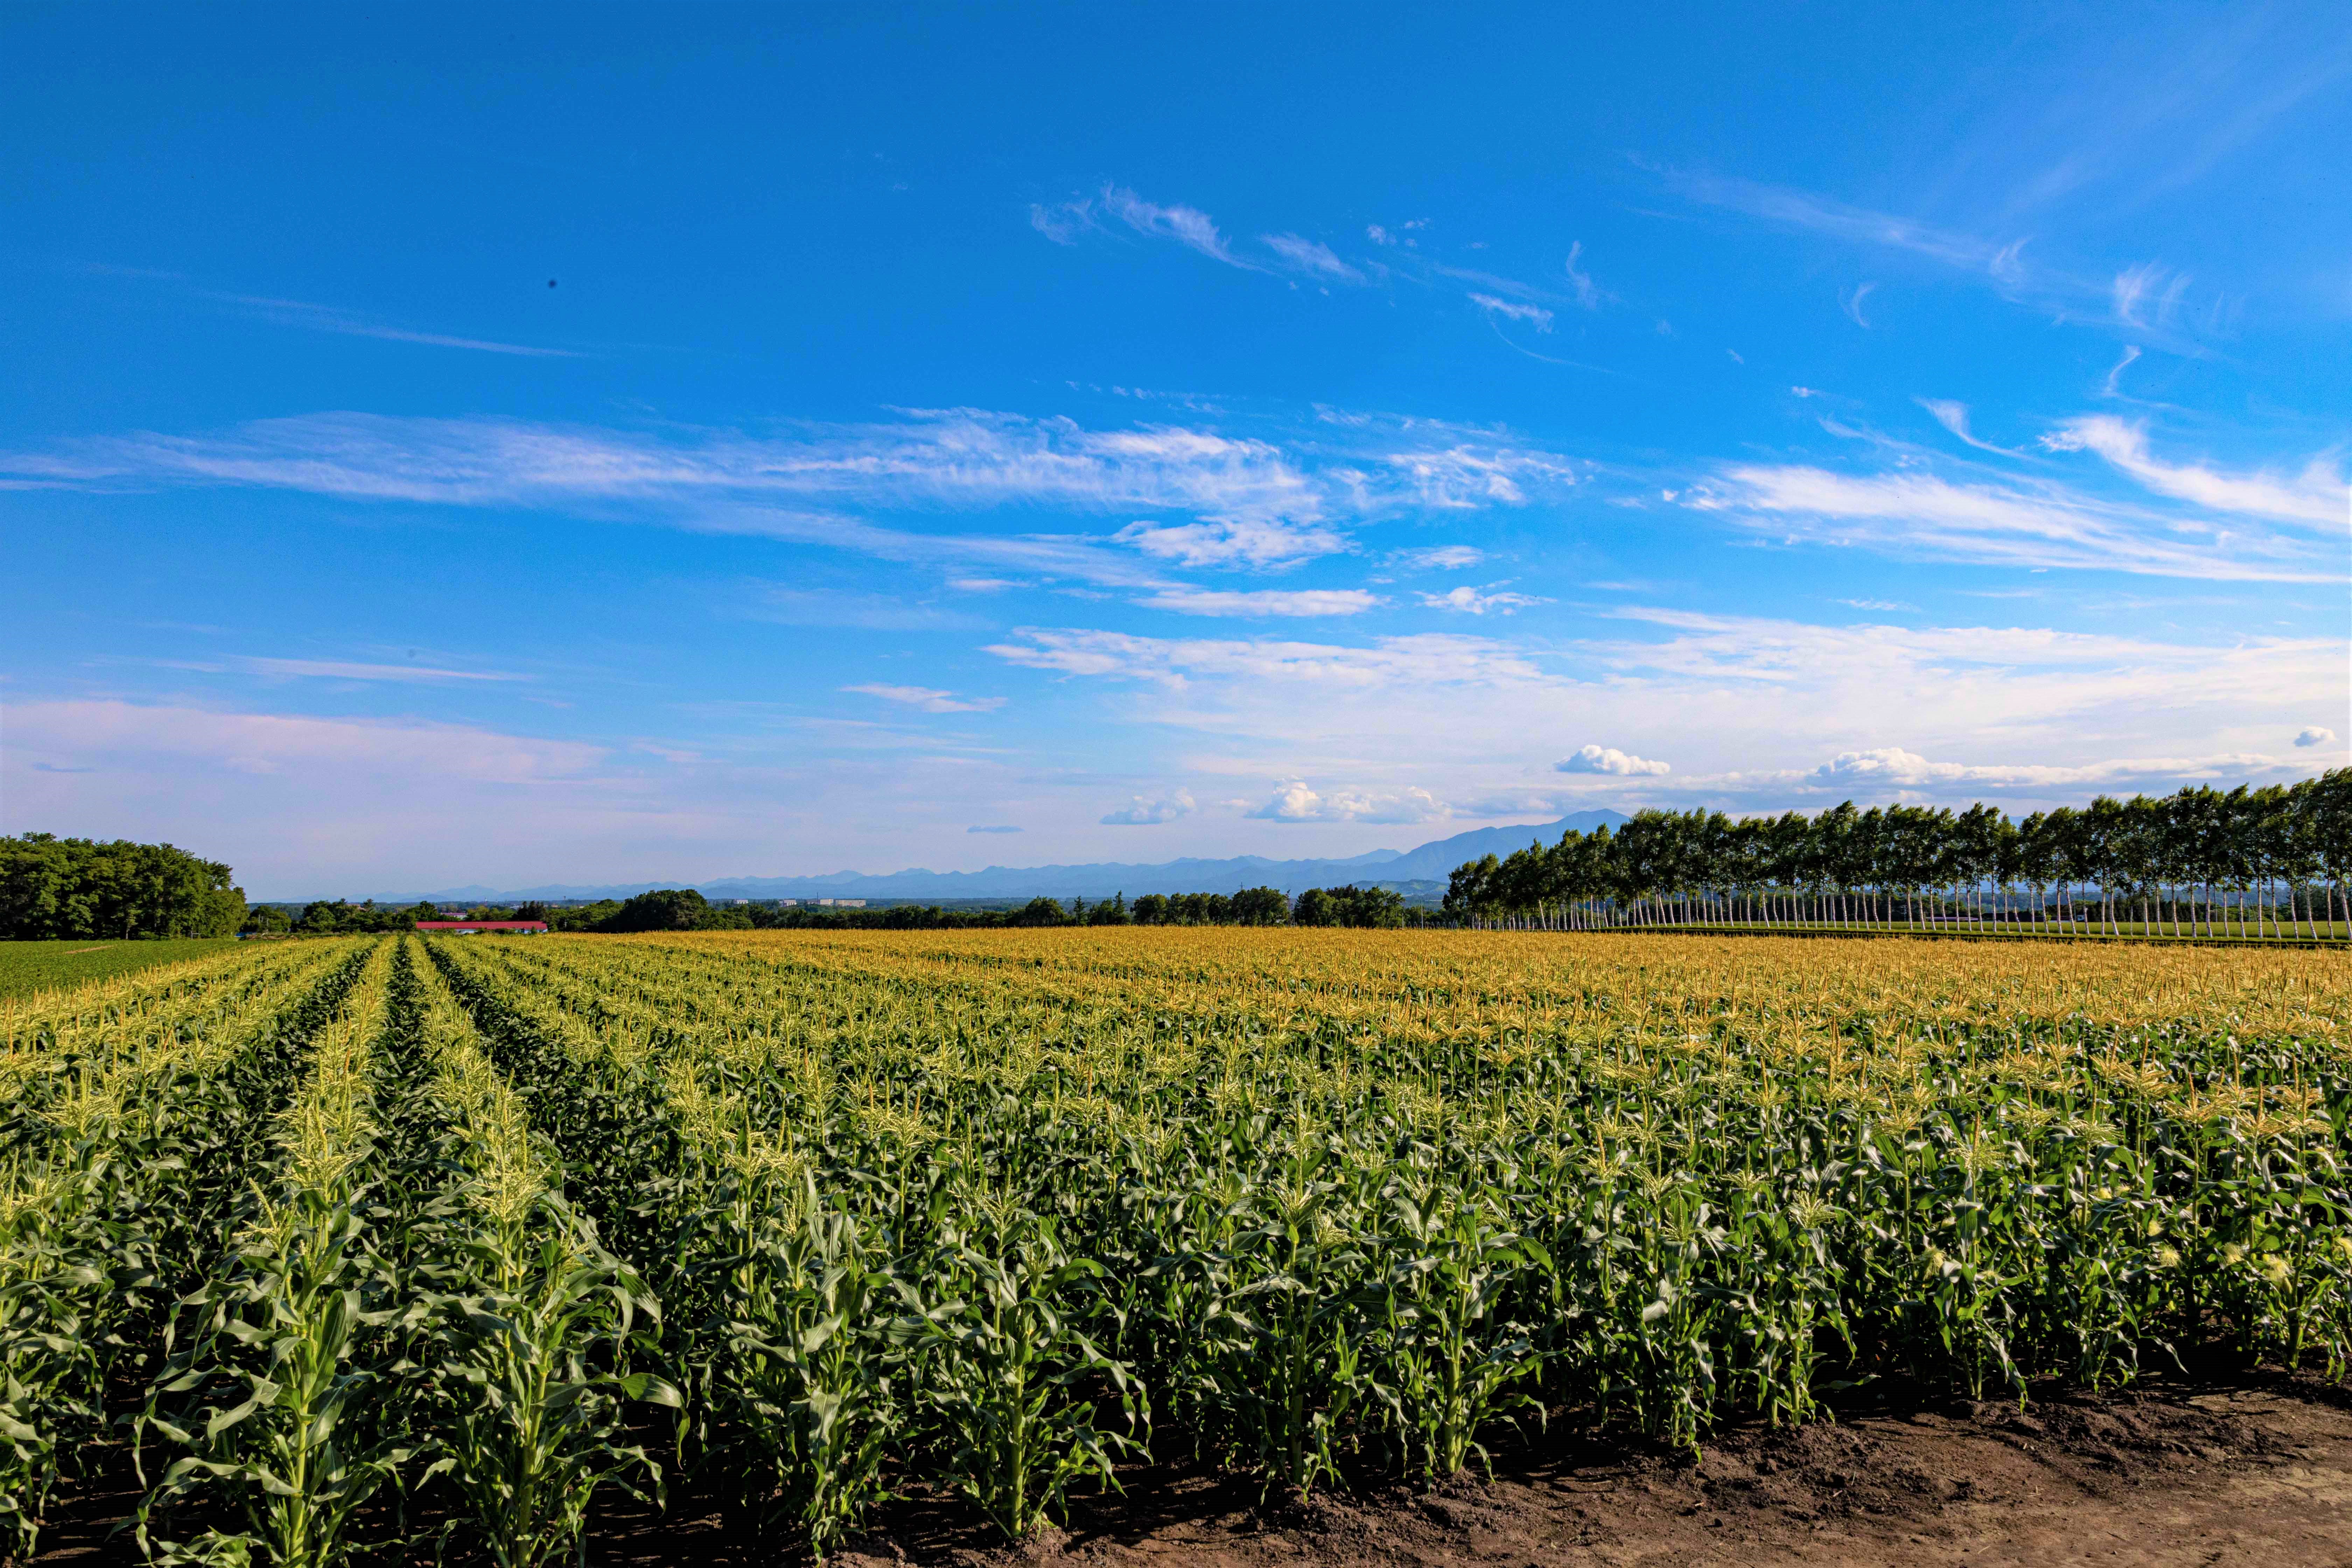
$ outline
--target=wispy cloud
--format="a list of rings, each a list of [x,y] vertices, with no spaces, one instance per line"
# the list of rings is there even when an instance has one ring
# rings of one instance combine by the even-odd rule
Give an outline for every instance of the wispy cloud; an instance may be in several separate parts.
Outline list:
[[[1538,331],[1550,332],[1556,315],[1551,310],[1532,304],[1504,300],[1484,292],[1472,292],[1466,298],[1489,316],[1529,323]]]
[[[205,290],[199,297],[243,308],[276,323],[325,332],[399,342],[523,357],[584,358],[576,352],[419,331],[383,323],[336,307],[292,300]]]
[[[918,687],[876,683],[861,683],[842,688],[843,691],[871,696],[934,714],[989,712],[1003,707],[1007,700],[1002,697],[978,698],[961,697],[951,691]]]
[[[1479,616],[1489,614],[1509,615],[1521,608],[1551,602],[1548,599],[1510,592],[1484,592],[1464,584],[1442,594],[1421,593],[1418,597],[1425,607]]]
[[[1297,271],[1351,284],[1361,284],[1367,281],[1364,272],[1338,257],[1328,246],[1291,234],[1261,236],[1261,242]]]
[[[467,670],[425,666],[255,657],[243,657],[228,659],[229,666],[251,674],[278,679],[329,679],[376,682],[521,681],[532,679],[525,675],[498,671]]]
[[[978,825],[966,827],[967,835],[1011,835],[1024,832],[1021,826],[1011,825]]]
[[[1101,540],[1054,535],[942,537],[774,505],[779,500],[960,510],[1045,507],[1095,513],[1181,513],[1134,521],[1113,537],[1144,556],[1190,566],[1274,567],[1347,549],[1346,525],[1422,509],[1526,505],[1535,490],[1575,482],[1574,466],[1562,456],[1464,436],[1458,426],[1365,427],[1339,448],[1300,452],[1269,440],[1171,425],[1093,430],[1068,420],[950,408],[910,411],[890,423],[805,426],[764,437],[730,431],[672,432],[664,440],[614,430],[484,419],[415,419],[331,413],[261,422],[200,437],[147,434],[80,441],[47,453],[0,454],[0,471],[41,485],[99,489],[177,485],[256,486],[358,499],[578,511],[829,544],[898,558],[950,559],[1149,586],[1168,584]]]
[[[1365,590],[1267,590],[1245,592],[1183,588],[1165,590],[1139,602],[1146,607],[1203,616],[1290,617],[1347,616],[1364,613],[1381,603],[1377,596]]]
[[[1062,246],[1074,246],[1082,232],[1098,227],[1094,216],[1092,203],[1082,198],[1055,205],[1031,204],[1029,213],[1031,226],[1049,240]]]
[[[1964,560],[2011,566],[2078,568],[2247,581],[2329,581],[2336,574],[2302,542],[2116,506],[2055,485],[1950,480],[1910,470],[1854,477],[1809,466],[1746,464],[1722,469],[1718,483],[1685,491],[1684,505],[1742,517],[1815,542],[1859,545],[1895,556]]]
[[[1477,565],[1486,559],[1485,552],[1475,547],[1465,545],[1447,545],[1411,549],[1394,552],[1390,559],[1397,564],[1414,570],[1463,570]]]
[[[2114,317],[2119,323],[2132,327],[2168,326],[2177,313],[2190,280],[2186,273],[2175,273],[2158,263],[2147,263],[2116,274],[2111,287]]]
[[[1970,432],[1968,405],[1958,401],[1920,397],[1914,401],[1925,410],[1946,430],[1966,445],[1983,450],[2013,456],[2008,449],[1982,440]]]
[[[2024,755],[2049,768],[2092,768],[2116,757],[2179,759],[2260,754],[2265,732],[2280,749],[2317,703],[2345,700],[2341,639],[2322,637],[2186,643],[2003,626],[1825,625],[1634,606],[1608,613],[1626,632],[1525,647],[1494,637],[1374,637],[1364,640],[1157,638],[1082,628],[1025,628],[986,650],[1011,663],[1084,679],[1128,683],[1133,717],[1202,737],[1203,746],[1271,768],[1290,762],[1289,780],[1344,777],[1356,791],[1394,795],[1412,784],[1453,805],[1488,800],[1505,766],[1591,795],[1601,788],[1770,804],[1832,786],[1803,782],[1826,758],[1899,743],[1921,755],[1990,762]],[[1628,759],[1674,758],[1674,773],[1556,773],[1557,760],[1597,731]]]
[[[1264,270],[1258,263],[1235,255],[1207,213],[1181,204],[1164,205],[1147,201],[1129,189],[1114,185],[1107,187],[1101,195],[1104,210],[1146,237],[1173,240],[1223,264],[1245,270]]]
[[[2087,416],[2068,420],[2042,440],[2053,450],[2093,452],[2152,491],[2226,513],[2294,522],[2342,525],[2352,522],[2352,493],[2346,479],[2325,458],[2313,459],[2299,476],[2284,479],[2266,473],[2230,474],[2202,464],[2168,464],[2151,457],[2146,428],[2108,416]]]
[[[1842,296],[1842,303],[1846,315],[1857,325],[1865,329],[1872,328],[1872,323],[1864,315],[1864,304],[1867,298],[1879,286],[1874,282],[1865,281]]]
[[[1686,199],[1853,247],[1908,255],[1974,278],[2011,300],[2067,318],[2163,331],[2176,348],[2193,353],[2197,334],[2210,334],[2223,323],[2226,301],[2209,299],[2199,321],[2187,320],[2189,279],[2153,263],[2106,278],[2039,262],[2028,257],[2029,237],[1991,237],[1961,228],[1873,210],[1807,191],[1737,178],[1643,164]],[[1864,285],[1843,302],[1862,325],[1861,299],[1874,285]]]
[[[1587,311],[1598,311],[1605,297],[1589,273],[1580,266],[1582,250],[1581,242],[1572,242],[1570,252],[1564,264],[1564,269],[1578,304]]]

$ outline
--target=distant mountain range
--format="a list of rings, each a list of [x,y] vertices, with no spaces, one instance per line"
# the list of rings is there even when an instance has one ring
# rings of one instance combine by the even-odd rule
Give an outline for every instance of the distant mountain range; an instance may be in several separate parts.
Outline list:
[[[877,875],[847,870],[811,877],[730,876],[684,884],[678,881],[599,885],[546,885],[509,890],[476,886],[372,895],[378,903],[408,903],[419,900],[478,903],[624,898],[658,887],[692,885],[711,900],[839,898],[904,900],[1024,898],[1036,896],[1102,898],[1119,893],[1233,892],[1246,887],[1270,885],[1291,892],[1342,883],[1443,882],[1462,863],[1490,854],[1506,855],[1535,839],[1554,841],[1565,831],[1627,822],[1625,815],[1605,809],[1580,812],[1549,824],[1475,829],[1406,850],[1381,849],[1345,858],[1277,860],[1251,855],[1223,859],[1186,858],[1158,864],[1102,863],[1019,868],[992,867],[975,872],[937,872],[920,868]]]

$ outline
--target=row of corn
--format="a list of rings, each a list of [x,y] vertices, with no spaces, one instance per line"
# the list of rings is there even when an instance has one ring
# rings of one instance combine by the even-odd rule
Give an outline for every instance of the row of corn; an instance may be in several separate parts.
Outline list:
[[[1516,1425],[1612,1422],[1689,1447],[1727,1417],[1803,1420],[1837,1390],[1874,1382],[2015,1395],[2039,1377],[2097,1386],[2217,1352],[2344,1373],[2352,1361],[2352,1066],[2340,1032],[2351,984],[2319,955],[1809,948],[1793,959],[1706,940],[1528,944],[1514,963],[1489,937],[1200,932],[845,938],[840,935],[300,945],[58,999],[11,1024],[0,1310],[14,1554],[25,1557],[63,1454],[110,1429],[131,1441],[146,1488],[135,1535],[153,1561],[328,1563],[381,1551],[532,1565],[577,1556],[596,1496],[714,1496],[769,1540],[828,1551],[885,1495],[916,1482],[953,1489],[1014,1538],[1059,1515],[1073,1486],[1111,1484],[1123,1456],[1180,1449],[1291,1491],[1383,1473],[1451,1474]]]
[[[770,937],[435,950],[579,1192],[668,1307],[663,1354],[686,1394],[684,1458],[746,1512],[828,1543],[884,1489],[916,1476],[957,1488],[1016,1536],[1132,1445],[1182,1443],[1275,1486],[1307,1489],[1366,1466],[1448,1474],[1514,1421],[1616,1421],[1685,1446],[1732,1415],[1802,1420],[1832,1389],[1886,1379],[1991,1395],[2049,1376],[2096,1386],[2214,1351],[2344,1371],[2352,1355],[2352,1227],[2341,1163],[2352,1145],[2343,979],[2295,954],[2163,957],[2133,971],[2105,955],[1871,956],[1912,970],[1898,992],[1826,948],[1768,973],[1692,942],[1678,970],[1653,945],[1596,954],[1536,985],[1439,938],[1373,949],[1378,965],[1304,963],[1296,935],[1261,939],[1272,974],[1235,985],[1248,946],[1210,932],[1108,950],[1022,938],[935,947]]]

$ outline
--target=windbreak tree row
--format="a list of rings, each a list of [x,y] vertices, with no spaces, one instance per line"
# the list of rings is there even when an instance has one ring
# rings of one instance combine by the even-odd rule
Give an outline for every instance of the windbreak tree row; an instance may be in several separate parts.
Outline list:
[[[2014,822],[1987,805],[1962,811],[1899,805],[1734,820],[1717,811],[1644,811],[1621,828],[1564,833],[1559,842],[1465,864],[1452,874],[1443,910],[1457,922],[1570,929],[1690,925],[1857,930],[1918,929],[2319,940],[2352,937],[2352,768],[2285,787],[2183,790],[2168,797],[2099,798],[2084,809],[2061,808]]]
[[[882,1493],[918,1479],[957,1489],[1014,1537],[1058,1514],[1069,1487],[1109,1482],[1122,1453],[1187,1448],[1276,1490],[1452,1473],[1517,1423],[1613,1423],[1690,1447],[1728,1416],[1806,1419],[1832,1388],[1888,1379],[1990,1396],[2052,1377],[2096,1387],[2212,1349],[2343,1373],[2352,1362],[2352,1063],[2341,1030],[2342,986],[2321,955],[2186,953],[2181,976],[2231,963],[2209,988],[2139,984],[2135,1010],[2083,1006],[2067,966],[2031,968],[2003,990],[1965,958],[1941,990],[1871,989],[1835,952],[1759,991],[1730,970],[1635,971],[1661,950],[1634,942],[1540,1005],[1461,1003],[1476,942],[1423,937],[1381,977],[1385,1011],[1327,993],[1279,992],[1174,1006],[1207,949],[1171,932],[1112,973],[965,965],[950,988],[808,962],[814,950],[786,937],[431,946],[432,955],[605,1236],[664,1303],[658,1366],[677,1389],[691,1482],[824,1550]],[[2063,953],[2089,976],[2108,955]]]

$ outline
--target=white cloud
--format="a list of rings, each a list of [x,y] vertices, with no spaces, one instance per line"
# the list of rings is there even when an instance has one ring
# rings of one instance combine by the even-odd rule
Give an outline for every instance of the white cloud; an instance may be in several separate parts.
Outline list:
[[[1394,552],[1390,558],[1396,564],[1417,570],[1463,570],[1477,565],[1486,559],[1485,552],[1474,547],[1464,545],[1448,545],[1405,550]]]
[[[1192,737],[1192,767],[1294,779],[1344,778],[1358,791],[1385,794],[1423,787],[1464,816],[1518,779],[1546,778],[1554,791],[1607,804],[1654,799],[1776,808],[1810,800],[1831,786],[1808,778],[1825,758],[1882,747],[1890,734],[1926,758],[2025,758],[2053,770],[2099,769],[2117,756],[2204,768],[2193,777],[2220,777],[2229,757],[2255,758],[2348,692],[2341,639],[2236,637],[2191,643],[1999,626],[1825,625],[1634,606],[1597,613],[1624,633],[1525,645],[1496,636],[1328,638],[1148,638],[1102,630],[1027,628],[988,650],[1011,663],[1103,684],[1105,710],[1158,732]],[[1643,758],[1671,757],[1672,774],[1556,773],[1558,735],[1640,735]],[[2076,798],[2105,773],[2033,774],[2008,769],[1999,786],[1952,778],[1916,787],[1926,798],[1967,800],[1972,791],[2048,804]]]
[[[2000,790],[2026,788],[2071,789],[2126,785],[2136,780],[2172,780],[2260,774],[2277,770],[2280,760],[2262,753],[2228,753],[2200,757],[2124,758],[2075,766],[2036,764],[1972,764],[1933,761],[1898,746],[1843,752],[1807,773],[1804,783],[1833,789],[1909,790],[1938,785],[1963,785]]]
[[[421,665],[397,665],[334,660],[297,659],[258,657],[233,657],[219,664],[191,665],[173,664],[173,668],[193,668],[212,670],[233,669],[274,679],[326,679],[374,682],[436,683],[457,681],[528,681],[530,676],[499,671],[464,670]]]
[[[1214,519],[1192,523],[1167,524],[1137,521],[1118,531],[1114,537],[1146,554],[1189,567],[1279,567],[1345,550],[1346,539],[1333,528],[1279,520]]]
[[[1083,199],[1050,205],[1032,204],[1029,210],[1031,226],[1046,238],[1058,245],[1073,246],[1081,232],[1097,226],[1093,216],[1091,203]]]
[[[1519,608],[1551,602],[1548,599],[1507,592],[1484,593],[1464,584],[1443,594],[1422,593],[1419,596],[1424,607],[1483,616],[1490,612],[1507,616]]]
[[[1157,797],[1133,796],[1129,805],[1106,814],[1098,820],[1105,826],[1152,826],[1163,824],[1192,814],[1196,809],[1193,798],[1187,791],[1178,790],[1170,795]]]
[[[2119,378],[2123,372],[2142,355],[2142,350],[2137,345],[2127,344],[2116,363],[2107,374],[2103,383],[2102,395],[2111,398],[2119,396]]]
[[[1429,421],[1393,421],[1352,431],[1340,449],[1296,454],[1270,441],[1175,426],[1092,430],[1069,420],[952,409],[908,411],[892,423],[804,426],[780,437],[704,430],[660,440],[626,432],[484,419],[432,420],[331,414],[259,422],[209,437],[137,436],[78,442],[51,454],[0,454],[0,469],[37,483],[101,489],[150,485],[263,487],[355,499],[555,510],[788,540],[905,560],[1066,577],[1109,585],[1171,586],[1103,536],[933,532],[778,504],[782,501],[969,511],[1014,508],[1190,514],[1138,520],[1117,538],[1148,556],[1188,564],[1272,567],[1346,549],[1345,525],[1431,507],[1456,510],[1524,505],[1543,489],[1575,482],[1570,459]]]
[[[1541,671],[1518,651],[1486,639],[1437,634],[1380,637],[1368,648],[1282,640],[1160,639],[1107,631],[1021,627],[1014,635],[1024,641],[989,646],[985,650],[1015,664],[1068,674],[1119,678],[1180,685],[1192,678],[1374,690],[1398,686],[1437,686],[1540,679]]]
[[[1916,403],[1931,415],[1941,426],[1966,445],[1979,449],[2009,455],[2007,449],[1984,441],[1974,436],[1969,428],[1969,410],[1966,405],[1953,400],[1922,398],[1915,398]]]
[[[128,763],[202,763],[239,774],[371,775],[508,784],[547,783],[579,774],[606,755],[600,746],[507,735],[459,724],[239,712],[100,700],[18,702],[9,709],[10,751],[18,756],[100,771]]]
[[[1311,789],[1302,781],[1293,781],[1278,785],[1269,802],[1247,815],[1252,818],[1286,823],[1331,823],[1352,822],[1391,824],[1417,823],[1440,819],[1451,815],[1450,808],[1424,790],[1412,786],[1392,795],[1339,789],[1326,795]]]
[[[1376,244],[1385,247],[1394,247],[1397,243],[1397,237],[1381,225],[1374,224],[1367,226],[1366,232],[1367,237]]]
[[[1553,311],[1537,305],[1504,300],[1487,293],[1471,292],[1468,299],[1491,317],[1499,317],[1530,323],[1539,331],[1549,332],[1555,318]]]
[[[1446,448],[1391,453],[1381,460],[1405,481],[1402,494],[1423,506],[1440,510],[1468,510],[1493,505],[1522,506],[1528,500],[1523,484],[1566,487],[1578,481],[1570,461],[1554,454],[1458,443]]]
[[[1191,589],[1168,589],[1139,602],[1147,607],[1209,616],[1279,616],[1309,617],[1351,616],[1371,609],[1381,602],[1375,595],[1364,590],[1318,590],[1234,592]]]
[[[2300,731],[2295,737],[2294,745],[2299,748],[2310,748],[2331,744],[2336,740],[2336,734],[2331,729],[2316,726],[2309,726]]]
[[[1581,243],[1572,242],[1570,252],[1564,265],[1564,269],[1580,306],[1589,311],[1598,310],[1604,297],[1588,272],[1580,268]]]
[[[2124,325],[2137,327],[2169,325],[2190,280],[2187,274],[2174,274],[2158,263],[2147,263],[2116,275],[2110,289],[2115,320]],[[2153,321],[2143,315],[2143,309],[2153,306]]]
[[[1260,236],[1262,243],[1280,256],[1286,264],[1299,271],[1351,284],[1366,282],[1365,274],[1343,260],[1326,246],[1293,234]]]
[[[2146,428],[2106,416],[2085,416],[2065,422],[2042,440],[2053,450],[2093,452],[2152,491],[2225,512],[2295,522],[2344,525],[2352,515],[2352,495],[2347,495],[2346,478],[2316,458],[2294,479],[2282,479],[2267,473],[2228,474],[2202,465],[2168,465],[2150,457]]]
[[[844,691],[872,696],[892,702],[913,707],[929,713],[988,712],[1003,707],[1007,700],[1003,698],[962,698],[950,691],[917,687],[875,683],[863,683],[841,688]]]
[[[1614,748],[1588,744],[1568,758],[1555,764],[1556,771],[1566,773],[1602,774],[1623,777],[1662,776],[1672,773],[1671,765],[1664,762],[1641,758]]]
[[[1876,282],[1864,282],[1849,293],[1842,296],[1843,307],[1849,319],[1865,330],[1873,326],[1864,314],[1864,307],[1868,295],[1877,288]]]
[[[575,352],[404,329],[376,322],[335,307],[298,300],[200,290],[201,298],[243,308],[278,324],[338,334],[425,346],[450,348],[509,356],[539,358],[584,358]]]
[[[1007,835],[1019,834],[1024,831],[1021,826],[1011,825],[978,825],[966,827],[966,832],[970,835]]]
[[[1108,185],[1102,194],[1103,209],[1125,222],[1137,232],[1151,237],[1171,239],[1224,264],[1245,270],[1264,270],[1256,264],[1235,256],[1208,215],[1199,209],[1181,205],[1160,205],[1143,200],[1129,189]]]
[[[1817,542],[1859,544],[1893,554],[1968,560],[2011,566],[2090,568],[2162,575],[2249,581],[2326,581],[2330,577],[2303,542],[2174,519],[2106,503],[2053,484],[1957,483],[1910,470],[1856,477],[1803,466],[1737,465],[1722,471],[1726,488],[1694,488],[1684,503],[1700,510],[1770,514],[1773,528],[1790,528]]]

